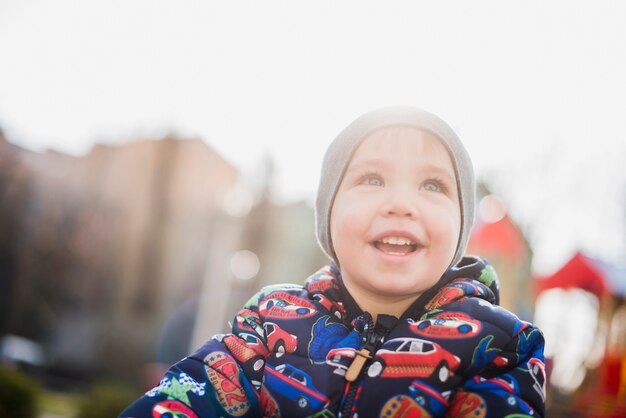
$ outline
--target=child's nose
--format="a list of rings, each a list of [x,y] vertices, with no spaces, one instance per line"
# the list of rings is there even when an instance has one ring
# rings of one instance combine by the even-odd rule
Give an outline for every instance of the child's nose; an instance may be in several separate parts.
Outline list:
[[[408,193],[399,193],[389,197],[383,208],[383,212],[385,216],[390,216],[405,217],[411,219],[416,219],[418,214],[418,210],[415,203],[411,199],[408,195]]]

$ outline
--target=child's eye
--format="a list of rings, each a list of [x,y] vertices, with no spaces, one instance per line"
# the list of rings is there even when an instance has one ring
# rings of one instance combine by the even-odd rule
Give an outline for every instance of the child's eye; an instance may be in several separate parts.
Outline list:
[[[361,179],[360,183],[365,185],[376,186],[381,186],[385,185],[382,179],[379,175],[375,174],[368,174],[364,176]]]
[[[439,179],[428,179],[428,180],[424,182],[422,186],[423,186],[424,190],[435,192],[439,192],[446,193],[448,189],[447,188],[445,184]]]

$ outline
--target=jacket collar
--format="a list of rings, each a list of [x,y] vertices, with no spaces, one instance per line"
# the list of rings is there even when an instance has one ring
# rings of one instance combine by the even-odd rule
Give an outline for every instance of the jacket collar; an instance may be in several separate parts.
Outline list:
[[[455,266],[446,271],[438,282],[416,299],[400,318],[405,319],[409,318],[417,320],[427,311],[441,306],[464,297],[478,297],[495,304],[499,304],[499,283],[493,267],[485,260],[476,257],[466,256]],[[307,280],[307,288],[313,282],[323,279],[333,280],[336,285],[332,287],[332,294],[326,295],[333,299],[339,298],[343,304],[345,310],[346,318],[349,322],[364,313],[352,296],[344,284],[339,270],[336,265],[332,264],[325,267]]]

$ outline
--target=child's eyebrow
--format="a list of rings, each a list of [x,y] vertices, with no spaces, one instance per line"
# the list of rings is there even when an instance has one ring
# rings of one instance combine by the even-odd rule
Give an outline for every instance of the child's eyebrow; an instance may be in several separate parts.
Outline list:
[[[445,177],[452,182],[456,182],[456,178],[455,174],[450,172],[450,170],[440,166],[431,164],[427,164],[423,166],[423,171],[429,172]]]
[[[374,167],[375,168],[379,167],[383,167],[386,165],[383,159],[369,159],[367,160],[362,160],[348,166],[346,173],[349,173],[353,171],[361,171],[362,169]]]
[[[346,171],[346,174],[356,171],[357,172],[367,169],[378,168],[383,168],[392,164],[384,159],[376,158],[358,161],[350,165]],[[450,172],[450,170],[442,166],[429,163],[426,163],[420,166],[419,171],[429,173],[443,177],[454,183],[456,182],[456,178],[455,174]]]

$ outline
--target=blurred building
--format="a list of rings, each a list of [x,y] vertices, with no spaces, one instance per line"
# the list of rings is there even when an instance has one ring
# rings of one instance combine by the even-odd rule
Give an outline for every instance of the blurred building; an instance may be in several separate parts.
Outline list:
[[[2,136],[0,146],[0,242],[0,335],[18,335],[42,344],[53,372],[75,377],[108,376],[154,384],[164,364],[174,363],[213,335],[227,330],[228,323],[250,296],[266,285],[282,282],[300,283],[328,261],[315,242],[313,208],[305,202],[277,204],[271,200],[272,172],[269,161],[257,190],[243,185],[236,169],[200,140],[165,139],[136,141],[120,146],[97,145],[85,156],[75,157],[56,152],[35,153],[10,144]]]
[[[224,211],[223,201],[237,181],[238,171],[200,140],[143,140],[120,146],[96,146],[84,157],[75,157],[55,152],[35,153],[11,145],[3,137],[0,143],[0,220],[3,231],[0,252],[2,334],[19,334],[44,344],[51,364],[63,370],[134,376],[146,360],[153,359],[158,336],[169,314],[198,296],[208,273],[221,276],[211,291],[217,294],[227,294],[231,275],[225,257],[217,258],[211,254],[231,254],[237,249],[242,221]],[[177,334],[187,348],[193,329],[193,322]],[[195,309],[186,314],[193,320]],[[219,310],[224,303],[213,306]]]

